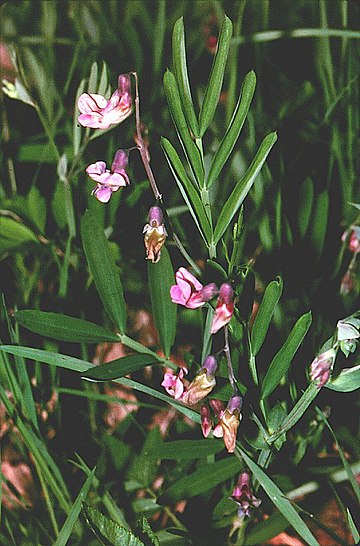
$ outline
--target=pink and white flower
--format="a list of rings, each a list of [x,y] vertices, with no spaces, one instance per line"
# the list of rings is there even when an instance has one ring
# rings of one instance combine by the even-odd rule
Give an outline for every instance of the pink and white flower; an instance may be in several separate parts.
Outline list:
[[[213,431],[213,435],[218,438],[223,438],[226,447],[229,453],[233,453],[235,449],[237,431],[241,420],[242,396],[235,394],[230,399],[225,410],[220,402],[216,400],[211,400],[210,404],[213,408],[219,421]]]
[[[188,270],[181,266],[175,275],[177,284],[172,286],[170,290],[171,298],[173,302],[184,306],[190,309],[194,309],[202,307],[205,303],[213,298],[217,294],[218,290],[215,284],[213,283],[203,286]]]
[[[332,348],[317,356],[312,362],[310,368],[310,376],[312,381],[316,381],[319,389],[325,385],[329,381],[334,364],[336,356],[336,351]]]
[[[130,184],[128,176],[125,170],[128,162],[128,154],[126,151],[119,149],[116,153],[112,165],[111,170],[106,168],[106,163],[103,161],[98,161],[88,166],[86,170],[88,176],[98,183],[92,192],[99,201],[106,203],[110,200],[112,193],[118,191],[119,188]]]
[[[231,497],[238,505],[238,516],[241,517],[250,516],[250,512],[251,508],[258,508],[262,501],[254,496],[251,490],[250,480],[250,476],[248,472],[242,472],[239,476],[237,485],[235,487],[231,496]]]
[[[81,113],[77,120],[82,126],[97,129],[107,129],[112,125],[118,124],[128,117],[132,111],[132,103],[130,75],[127,74],[118,76],[118,87],[109,100],[99,94],[93,94],[83,93],[78,100],[78,108]]]
[[[234,310],[234,291],[229,283],[223,283],[220,288],[218,297],[217,304],[213,318],[211,329],[211,335],[216,333],[231,320]]]
[[[164,374],[164,378],[161,384],[165,389],[168,394],[176,400],[181,399],[185,389],[185,384],[183,380],[184,376],[189,372],[186,368],[181,367],[177,375],[172,371],[166,371]]]

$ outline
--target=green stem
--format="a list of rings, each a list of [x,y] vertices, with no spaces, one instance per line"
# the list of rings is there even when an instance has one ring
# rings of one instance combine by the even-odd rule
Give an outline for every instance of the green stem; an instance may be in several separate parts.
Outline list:
[[[55,516],[52,504],[48,490],[39,464],[37,462],[35,457],[34,460],[34,464],[35,464],[40,483],[42,488],[45,500],[46,505],[49,513],[50,519],[51,522],[55,533],[55,536],[58,536],[59,532],[59,530]]]

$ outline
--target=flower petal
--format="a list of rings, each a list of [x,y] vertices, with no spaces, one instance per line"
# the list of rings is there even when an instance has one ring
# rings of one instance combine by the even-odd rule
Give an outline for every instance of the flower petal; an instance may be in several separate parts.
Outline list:
[[[108,186],[102,185],[98,185],[92,192],[99,201],[103,203],[107,203],[110,199],[112,194],[112,189]]]

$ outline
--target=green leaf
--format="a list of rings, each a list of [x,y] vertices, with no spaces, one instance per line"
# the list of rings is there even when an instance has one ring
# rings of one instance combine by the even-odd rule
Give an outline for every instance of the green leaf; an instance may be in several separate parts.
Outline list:
[[[311,312],[308,312],[300,317],[293,328],[284,344],[273,359],[264,378],[262,385],[262,398],[267,398],[279,384],[282,378],[287,372],[295,355],[301,344],[312,322]]]
[[[29,217],[41,233],[44,233],[45,229],[46,217],[46,210],[47,210],[45,198],[41,194],[38,188],[33,185],[30,190],[27,196],[28,214]]]
[[[223,482],[237,473],[241,470],[241,466],[238,460],[234,457],[228,458],[213,463],[204,465],[194,472],[186,476],[175,483],[160,496],[156,501],[160,504],[171,504],[179,500],[186,499],[206,492],[217,485]]]
[[[211,227],[202,202],[198,192],[188,177],[181,161],[175,149],[172,145],[166,138],[162,137],[161,140],[161,144],[170,168],[185,202],[188,207],[198,229],[206,244],[208,244],[211,239],[212,235]]]
[[[84,249],[90,270],[93,276],[95,284],[106,311],[115,326],[119,329],[120,333],[124,333],[126,322],[126,308],[118,269],[110,250],[109,245],[102,228],[99,224],[96,217],[91,211],[87,211],[84,215],[81,222],[81,232]]]
[[[109,84],[108,77],[108,69],[107,65],[105,61],[103,61],[102,64],[102,68],[101,72],[99,85],[97,91],[97,93],[103,96],[105,96]]]
[[[207,188],[210,188],[213,183],[217,180],[236,143],[239,136],[249,110],[256,86],[256,76],[254,71],[250,71],[246,76],[243,83],[240,96],[233,115],[226,133],[212,161],[206,181]]]
[[[150,539],[152,545],[156,546],[160,546],[160,542],[157,536],[152,529],[146,518],[143,515],[140,520],[137,524],[137,528],[145,535]]]
[[[277,279],[269,283],[265,290],[262,301],[257,312],[251,332],[251,347],[253,355],[256,356],[260,350],[262,346],[269,328],[273,314],[274,314],[275,308],[281,296],[283,288],[283,283],[281,278],[277,276]]]
[[[159,334],[160,342],[166,357],[169,357],[171,349],[175,341],[176,329],[177,306],[171,301],[170,294],[170,288],[174,283],[174,273],[169,254],[165,246],[161,253],[161,257],[159,262],[155,264],[148,261],[148,272],[149,286],[152,308],[155,324]]]
[[[220,95],[222,86],[226,62],[230,45],[230,41],[232,36],[233,28],[231,20],[225,15],[220,31],[217,49],[213,62],[202,105],[199,118],[199,124],[200,136],[202,137],[213,119]]]
[[[179,460],[195,459],[209,456],[217,453],[223,451],[224,447],[223,443],[216,440],[182,440],[163,443],[158,444],[152,448],[153,449],[147,453],[149,457],[160,459]]]
[[[167,70],[164,75],[164,89],[171,115],[175,125],[182,145],[185,152],[186,156],[195,178],[200,186],[203,186],[204,176],[204,169],[199,149],[197,147],[190,134],[182,108],[180,96],[175,77],[171,71]]]
[[[214,241],[216,245],[222,236],[240,207],[256,179],[272,147],[275,143],[277,139],[276,133],[271,133],[265,137],[258,150],[252,162],[243,177],[239,180],[230,196],[226,202],[219,216],[214,232]]]
[[[261,544],[267,543],[269,540],[285,530],[288,526],[288,520],[280,513],[274,513],[267,519],[256,524],[256,526],[247,533],[245,539],[244,546],[257,546]]]
[[[150,365],[159,364],[159,362],[150,355],[140,354],[134,354],[111,361],[97,366],[89,372],[82,375],[82,379],[89,379],[99,381],[109,381],[132,373]]]
[[[59,179],[56,183],[55,191],[54,192],[51,203],[52,213],[59,228],[64,229],[67,224],[67,220],[65,202],[65,190],[63,182],[62,183]]]
[[[312,227],[311,240],[315,250],[318,257],[320,257],[322,253],[326,238],[327,228],[328,224],[329,202],[329,195],[328,190],[324,190],[316,199],[315,208],[312,215],[313,220],[312,223]]]
[[[74,111],[73,124],[73,150],[74,156],[77,156],[80,148],[82,132],[82,126],[78,123],[78,118],[80,114],[79,110],[77,106],[79,97],[85,90],[86,81],[84,78],[80,83],[77,90],[75,101]]]
[[[91,66],[90,74],[88,82],[88,87],[87,91],[89,94],[98,92],[97,91],[97,87],[98,88],[97,84],[98,76],[98,67],[97,62],[93,62]]]
[[[357,528],[350,511],[349,508],[346,508],[346,513],[348,521],[348,524],[352,534],[354,541],[355,544],[359,544],[360,542],[360,534]]]
[[[292,428],[299,420],[316,397],[320,391],[314,383],[311,383],[291,411],[283,421],[281,425],[272,435],[267,438],[267,442],[270,444],[274,443],[282,434],[286,432]]]
[[[325,384],[325,387],[332,390],[340,392],[351,392],[359,388],[360,388],[360,364],[351,368],[346,368],[341,371],[339,375]]]
[[[148,432],[141,451],[137,456],[133,454],[132,463],[128,471],[126,478],[126,486],[127,491],[133,491],[137,489],[141,489],[150,487],[156,477],[157,471],[157,463],[147,455],[154,447],[162,442],[160,431],[158,427],[155,427]]]
[[[107,540],[113,546],[144,546],[144,543],[137,538],[134,534],[111,519],[105,516],[95,508],[88,505],[83,504],[84,513],[88,524],[98,538]]]
[[[174,74],[176,79],[183,108],[184,113],[188,124],[193,134],[196,138],[199,137],[199,127],[197,118],[194,109],[189,82],[186,57],[185,36],[184,30],[183,17],[180,17],[175,23],[173,30],[172,43]]]
[[[52,338],[57,340],[81,343],[98,343],[104,341],[120,341],[117,335],[103,327],[87,321],[77,318],[55,313],[32,310],[23,310],[15,313],[15,319],[25,328],[38,334]]]
[[[25,244],[32,243],[40,243],[34,232],[23,224],[9,217],[0,217],[0,255],[6,252],[14,250]]]
[[[242,458],[271,500],[300,536],[311,546],[319,546],[317,541],[288,499],[286,499],[282,491],[277,486],[253,460],[240,448],[238,448]]]
[[[54,545],[55,546],[67,546],[70,536],[75,524],[78,519],[81,510],[82,504],[86,498],[92,482],[96,469],[94,468],[89,476],[88,476],[72,506],[70,511],[60,532]]]
[[[302,240],[306,233],[309,226],[313,206],[314,194],[314,185],[311,178],[307,177],[304,181],[302,185],[299,197],[298,216],[298,225],[299,233]]]

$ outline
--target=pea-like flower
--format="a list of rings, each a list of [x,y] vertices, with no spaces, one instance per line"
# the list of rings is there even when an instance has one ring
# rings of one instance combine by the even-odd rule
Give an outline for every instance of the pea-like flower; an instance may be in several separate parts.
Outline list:
[[[215,284],[213,283],[203,286],[188,270],[181,266],[175,275],[177,284],[172,286],[170,290],[171,298],[173,302],[184,306],[190,309],[194,309],[202,307],[205,303],[213,298],[217,294],[218,290]]]
[[[229,453],[234,453],[238,427],[241,420],[242,397],[235,393],[230,399],[225,409],[220,409],[219,401],[211,400],[210,403],[217,414],[219,421],[213,431],[213,435],[218,438],[223,438],[226,447]],[[216,402],[216,407],[214,403],[214,402]]]
[[[360,250],[360,226],[354,225],[347,230],[343,233],[342,238],[341,238],[343,242],[347,242],[347,244],[349,251],[355,254],[357,254]]]
[[[161,384],[165,389],[168,394],[175,399],[181,399],[185,388],[184,377],[188,372],[187,368],[180,367],[178,374],[176,374],[172,371],[166,371],[164,374],[164,378]]]
[[[206,439],[209,435],[212,429],[212,422],[209,405],[203,404],[200,409],[201,422],[201,426],[202,432]]]
[[[231,497],[238,505],[238,516],[242,518],[246,516],[250,517],[250,512],[251,508],[258,508],[262,501],[254,496],[251,489],[250,480],[250,476],[248,472],[242,472],[239,476],[237,485],[235,487],[231,496]]]
[[[312,381],[317,381],[317,386],[319,389],[325,385],[328,381],[330,377],[336,356],[336,351],[332,348],[317,356],[312,362],[310,368],[310,376]]]
[[[163,212],[159,206],[152,206],[149,211],[149,222],[145,225],[143,230],[144,236],[144,241],[146,252],[146,259],[150,260],[154,263],[156,263],[160,260],[161,254],[161,250],[165,242],[167,234],[163,220]]]
[[[226,282],[221,285],[215,311],[213,318],[211,329],[211,335],[216,333],[231,320],[234,310],[234,291],[229,283]]]
[[[128,153],[120,148],[116,153],[112,165],[111,170],[106,168],[106,163],[103,161],[98,161],[88,166],[86,170],[88,176],[98,183],[92,192],[99,201],[106,203],[110,200],[112,193],[118,191],[120,187],[123,187],[130,184],[128,176],[125,170],[128,162]]]
[[[126,74],[121,74],[118,79],[118,87],[109,100],[99,94],[93,94],[83,93],[78,100],[78,107],[81,113],[77,120],[82,126],[97,129],[107,129],[112,125],[118,124],[128,117],[132,111],[132,103],[130,75]]]
[[[191,406],[195,405],[202,400],[212,391],[216,384],[215,375],[217,367],[217,360],[215,356],[209,355],[205,360],[199,372],[190,384],[186,389],[182,397],[182,402]]]

